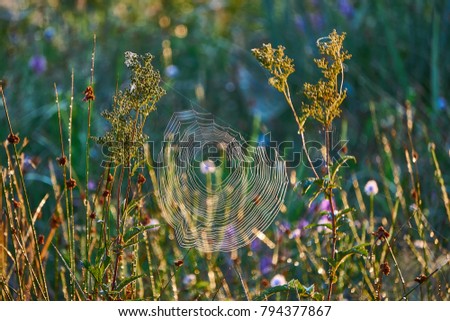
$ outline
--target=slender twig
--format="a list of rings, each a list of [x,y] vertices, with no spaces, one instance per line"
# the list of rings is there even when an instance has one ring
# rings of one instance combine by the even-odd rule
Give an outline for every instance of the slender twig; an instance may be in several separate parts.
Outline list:
[[[166,289],[170,283],[172,279],[175,275],[176,273],[179,269],[179,267],[176,267],[175,271],[170,275],[168,280],[166,284],[161,288],[159,298],[158,296],[157,301],[160,301],[163,293]],[[182,261],[186,261],[185,260],[192,248],[189,248],[186,253],[183,257]]]
[[[303,126],[301,124],[298,116],[293,105],[288,84],[286,82],[285,84],[283,93],[285,97],[285,98],[293,113],[297,124],[299,129],[298,132],[300,134],[302,141],[302,148],[303,148],[311,168],[313,171],[316,178],[320,178],[316,171],[311,159],[310,158],[309,153],[307,149]]]
[[[70,265],[72,272],[70,275],[71,295],[71,300],[74,300],[75,296],[75,257],[74,236],[75,232],[74,223],[74,203],[73,188],[70,188],[70,203],[69,201],[70,208],[68,222],[69,247]],[[73,112],[74,90],[74,71],[72,68],[71,81],[71,93],[69,109],[69,114],[68,133],[69,131],[68,144],[69,153],[68,157],[69,179],[72,179],[72,134]]]
[[[86,146],[85,177],[85,197],[86,215],[85,238],[85,252],[84,256],[86,261],[89,261],[89,245],[91,241],[90,238],[91,235],[90,230],[90,218],[89,187],[89,173],[90,151],[89,143],[91,132],[91,119],[92,99],[88,99],[88,112],[87,127]],[[91,61],[91,76],[90,83],[91,89],[94,85],[94,74],[95,60],[96,40],[96,36],[94,33],[93,40],[93,45]],[[90,279],[89,273],[86,273],[87,282],[85,282],[85,289],[89,287],[91,278]]]
[[[119,250],[122,239],[120,231],[121,213],[121,188],[123,181],[125,166],[126,165],[122,164],[120,173],[119,178],[117,190],[117,211],[116,224],[117,234],[116,243],[117,249],[116,258],[114,266],[114,272],[112,282],[112,290],[114,290],[116,285],[117,276],[119,261],[120,261],[121,251]]]
[[[24,294],[22,286],[21,287],[22,281],[22,274],[18,272],[20,271],[19,266],[19,250],[16,243],[13,238],[12,243],[12,260],[14,264],[14,267],[17,272],[16,274],[17,276],[17,281],[19,285],[19,289],[18,291],[20,300],[24,301]],[[12,213],[8,204],[5,204],[5,210],[7,215],[9,226],[12,235],[14,233],[16,229],[14,227],[14,220],[12,214]],[[8,198],[6,187],[3,178],[3,173],[4,172],[0,171],[0,181],[2,189],[3,194],[4,192],[5,200],[9,199]]]
[[[247,283],[245,281],[242,276],[242,272],[239,265],[238,264],[234,264],[233,266],[238,276],[242,286],[243,287],[246,298],[249,301],[253,300],[252,299]]]
[[[15,144],[12,144],[14,152],[19,174],[20,180],[22,187],[25,201],[26,205],[26,214],[27,221],[30,226],[32,230],[34,244],[35,256],[37,261],[38,269],[38,273],[40,280],[43,284],[43,296],[45,300],[49,299],[48,295],[48,291],[46,281],[38,243],[37,235],[35,227],[33,223],[32,217],[33,217],[26,187],[23,173],[22,169],[20,165],[20,158]],[[6,99],[4,93],[3,88],[0,84],[0,90],[2,98],[3,106],[10,131],[10,135],[14,135],[8,111],[8,108],[6,103]]]
[[[337,232],[336,219],[334,207],[333,202],[333,194],[332,185],[334,182],[329,181],[326,191],[326,195],[328,199],[330,208],[331,215],[332,231],[332,249],[331,256],[332,260],[334,262],[336,254]],[[330,128],[327,128],[325,132],[326,154],[326,165],[328,173],[328,176],[331,180],[331,174],[330,170],[331,164],[330,153],[331,145],[331,141],[330,137],[331,133]],[[333,283],[335,275],[335,270],[332,265],[329,272],[329,284],[327,296],[327,300],[331,299],[333,288]]]
[[[424,283],[425,282],[419,282],[419,283],[415,285],[415,286],[405,293],[404,294],[398,301],[402,301],[407,299],[408,296]],[[432,276],[440,270],[443,266],[441,266],[437,268],[428,275],[425,281],[428,281],[431,277]]]
[[[388,247],[394,262],[394,264],[401,280],[404,296],[406,292],[405,278],[404,280],[404,278],[397,261],[392,249],[388,240],[389,239],[385,239],[386,243]]]

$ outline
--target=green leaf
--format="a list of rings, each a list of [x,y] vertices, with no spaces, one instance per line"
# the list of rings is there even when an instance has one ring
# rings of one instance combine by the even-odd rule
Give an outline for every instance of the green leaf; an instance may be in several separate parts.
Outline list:
[[[120,281],[117,285],[115,289],[115,291],[119,292],[123,290],[127,285],[142,277],[147,276],[144,274],[140,274],[142,275],[136,275],[128,277]]]
[[[127,205],[122,218],[122,221],[125,222],[126,218],[135,210],[136,210],[141,202],[147,195],[145,195],[139,198],[135,199],[134,199]]]
[[[341,159],[331,166],[330,170],[331,178],[331,182],[334,182],[337,174],[339,170],[342,166],[347,164],[347,161],[354,161],[356,164],[356,158],[353,156],[349,155],[345,155],[341,157]]]
[[[129,229],[125,234],[123,238],[124,243],[127,243],[132,239],[137,236],[141,233],[147,230],[161,226],[161,224],[156,224],[152,225],[140,226],[135,226]]]
[[[316,223],[313,223],[308,225],[304,228],[307,229],[311,229],[316,227],[320,227],[320,226],[329,228],[331,231],[332,227],[332,224],[330,223],[324,223],[320,224]]]
[[[292,290],[296,291],[299,297],[308,298],[314,299],[315,294],[314,285],[306,287],[297,279],[291,279],[287,284],[271,287],[265,290],[258,295],[253,298],[254,301],[261,301],[266,299],[272,295],[283,292],[288,292]]]
[[[366,243],[358,245],[357,245],[353,247],[350,249],[336,253],[336,257],[334,261],[335,262],[330,262],[334,268],[336,270],[343,263],[352,255],[357,254],[364,256],[365,256],[369,255],[365,247],[370,246],[370,243]]]
[[[303,195],[307,194],[310,189],[314,186],[318,187],[320,190],[323,186],[323,182],[324,183],[323,179],[319,178],[310,178],[312,177],[308,178],[299,182],[302,186],[302,195]]]
[[[101,284],[104,275],[106,270],[109,266],[111,263],[111,257],[105,255],[105,252],[106,254],[105,248],[100,248],[97,253],[96,256],[95,262],[96,263],[92,264],[86,260],[81,262],[83,266],[94,278],[96,282]]]

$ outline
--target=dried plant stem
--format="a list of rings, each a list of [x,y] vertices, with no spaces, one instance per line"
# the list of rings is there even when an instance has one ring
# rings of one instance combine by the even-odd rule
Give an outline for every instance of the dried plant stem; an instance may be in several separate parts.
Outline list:
[[[33,221],[32,217],[33,217],[26,187],[24,177],[20,163],[20,158],[15,144],[12,144],[17,165],[21,184],[25,201],[26,209],[26,218],[32,232],[34,244],[35,258],[37,262],[38,270],[38,278],[43,286],[43,296],[44,300],[49,300],[47,286],[42,262],[39,248],[36,230]],[[2,86],[0,84],[0,90],[4,109],[10,132],[10,135],[14,135],[14,133],[9,116],[6,100]]]
[[[63,182],[65,201],[65,209],[67,225],[67,229],[68,239],[71,240],[70,217],[70,207],[69,194],[66,182],[67,182],[67,166],[64,164],[66,159],[65,152],[63,134],[62,119],[61,114],[61,110],[59,102],[59,97],[57,88],[56,83],[54,83],[55,97],[55,102],[57,106],[58,119],[59,127],[59,131],[61,151],[61,156],[64,160],[63,165]],[[69,246],[69,253],[71,253],[71,249]],[[68,282],[71,284],[73,283]]]
[[[330,181],[327,187],[326,192],[326,196],[329,202],[331,215],[332,231],[331,257],[334,262],[336,254],[337,232],[336,219],[334,207],[333,202],[333,189],[332,185],[335,183]],[[326,165],[328,173],[328,177],[332,178],[330,170],[331,164],[330,154],[331,146],[331,128],[326,128],[325,134],[326,154]],[[334,267],[330,267],[329,276],[329,284],[327,296],[327,300],[331,300],[331,297],[333,289],[333,284],[336,271],[335,271]]]
[[[174,269],[176,270],[170,275],[168,280],[165,285],[161,287],[159,296],[157,299],[157,301],[160,301],[164,291],[165,291],[171,282],[176,273],[180,268],[180,266],[178,266]],[[190,252],[192,248],[189,248],[185,254],[182,259],[182,261],[185,261],[186,258]]]
[[[294,117],[298,126],[298,133],[300,134],[302,141],[302,148],[303,148],[311,168],[313,171],[316,178],[320,178],[316,171],[314,166],[310,158],[309,153],[306,147],[306,143],[303,126],[301,124],[299,120],[299,118],[296,112],[293,104],[292,101],[288,84],[287,85],[287,81],[284,86],[284,90],[283,92],[285,99],[290,107],[294,115]]]
[[[244,291],[247,301],[251,301],[252,299],[247,283],[243,277],[242,276],[242,270],[239,263],[236,263],[232,266],[234,266],[235,272],[236,272],[238,276]]]
[[[450,223],[450,203],[445,184],[436,155],[435,150],[435,146],[434,142],[429,144],[429,149],[435,169],[435,176],[438,181],[439,184],[441,189],[442,199],[443,199],[446,212],[449,221]]]
[[[406,300],[409,295],[424,283],[425,282],[420,282],[418,283],[401,297],[398,301]],[[440,270],[444,265],[437,268],[433,271],[427,276],[426,281],[430,279],[431,277],[432,276]]]
[[[21,286],[22,282],[22,274],[18,272],[20,271],[19,264],[19,255],[20,249],[17,248],[17,244],[13,238],[12,243],[12,249],[11,247],[12,255],[12,259],[14,264],[14,268],[16,272],[18,284],[19,284],[18,291],[19,296],[20,300],[24,301],[24,296],[23,287]],[[15,230],[14,225],[14,220],[9,206],[5,203],[5,209],[8,219],[9,227],[12,234]],[[6,200],[8,199],[7,194],[6,187],[3,178],[3,173],[4,172],[0,171],[0,180],[2,191]]]
[[[69,248],[69,254],[70,276],[70,296],[71,300],[75,300],[75,255],[74,236],[75,232],[74,221],[74,204],[73,188],[70,188],[69,207],[68,226]],[[72,179],[72,134],[73,112],[74,88],[74,71],[72,68],[71,81],[71,93],[69,109],[68,136],[68,157],[69,179]]]
[[[403,296],[407,295],[406,294],[406,287],[404,278],[397,261],[392,249],[388,240],[389,239],[385,239],[387,245],[394,262],[394,264],[398,273],[402,284],[403,290]]]
[[[85,240],[84,259],[89,262],[89,244],[91,243],[90,236],[90,232],[91,228],[90,225],[90,221],[91,221],[89,217],[90,213],[89,192],[89,174],[90,152],[90,148],[89,143],[91,132],[91,117],[92,101],[90,98],[88,101],[87,131],[86,142],[86,150],[85,175],[85,195],[86,217],[85,236]],[[95,52],[96,48],[96,36],[94,33],[93,41],[93,45],[91,61],[91,73],[90,86],[93,87],[94,83]],[[86,273],[87,282],[85,282],[85,289],[89,286],[90,282],[90,278],[89,273]]]
[[[155,279],[153,269],[152,254],[150,250],[150,246],[147,232],[143,233],[144,238],[145,246],[147,257],[149,271],[150,285],[150,289],[153,301],[156,296],[156,292]]]
[[[121,165],[117,190],[117,211],[116,224],[117,234],[116,243],[117,249],[120,247],[120,244],[122,240],[122,236],[120,231],[121,213],[121,189],[123,181],[125,169],[125,165]],[[114,290],[116,285],[118,268],[121,255],[121,251],[117,250],[115,262],[114,265],[112,284],[112,290]]]

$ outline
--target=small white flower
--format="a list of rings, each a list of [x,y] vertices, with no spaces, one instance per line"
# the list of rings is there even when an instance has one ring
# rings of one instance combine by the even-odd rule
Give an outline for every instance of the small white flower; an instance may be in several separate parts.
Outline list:
[[[179,70],[177,66],[173,65],[168,65],[165,69],[164,71],[165,75],[169,78],[174,78],[179,74]]]
[[[271,287],[273,287],[287,284],[287,282],[284,276],[280,274],[276,274],[271,280],[270,283]]]
[[[126,51],[125,54],[125,64],[128,68],[129,67],[134,63],[134,60],[136,60],[138,56],[137,54],[129,51]]]
[[[202,161],[200,164],[200,170],[203,174],[214,173],[216,169],[214,162],[208,159],[209,160]]]
[[[372,196],[377,194],[379,190],[378,187],[377,182],[374,180],[369,180],[366,184],[364,188],[364,192],[369,196]]]
[[[193,274],[187,274],[183,279],[183,284],[188,288],[192,287],[196,282],[196,276]]]

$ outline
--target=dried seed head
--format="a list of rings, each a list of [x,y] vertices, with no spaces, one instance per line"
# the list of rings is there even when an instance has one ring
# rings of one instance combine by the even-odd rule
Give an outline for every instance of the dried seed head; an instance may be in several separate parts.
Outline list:
[[[7,138],[7,141],[11,144],[18,144],[20,142],[20,138],[17,135],[10,133]]]
[[[76,181],[72,178],[70,178],[70,179],[66,181],[66,185],[68,189],[72,189],[76,187],[77,185]]]
[[[110,173],[109,173],[107,178],[107,182],[112,182],[114,178],[112,174]]]
[[[263,280],[262,278],[261,285],[264,289],[265,288],[269,286],[270,284],[269,280],[265,278]]]
[[[108,190],[104,190],[102,195],[104,196],[102,197],[106,197],[105,198],[109,196],[110,195],[110,191]]]
[[[145,179],[144,175],[140,174],[139,173],[137,183],[140,185],[144,184],[146,181],[146,177]]]
[[[43,236],[42,234],[38,236],[38,243],[39,245],[43,245],[45,240],[44,234]]]
[[[83,93],[84,95],[83,101],[91,101],[95,100],[94,90],[93,90],[92,86],[88,86]]]
[[[13,200],[13,205],[15,209],[17,209],[21,206],[21,202],[17,201],[18,200]]]
[[[95,219],[96,217],[96,212],[94,211],[92,211],[89,216],[91,220],[92,219]]]
[[[180,259],[181,260],[176,260],[174,263],[175,266],[177,267],[181,267],[184,263],[184,261]]]
[[[390,234],[385,230],[383,226],[380,226],[377,231],[371,234],[377,237],[377,240],[383,240],[390,236]]]
[[[388,275],[390,274],[390,270],[391,270],[389,265],[388,262],[383,262],[385,263],[381,264],[380,269],[383,274],[387,276]]]
[[[62,156],[57,158],[57,159],[59,166],[63,167],[64,166],[66,165],[67,161],[66,155],[65,157],[64,155]]]
[[[421,284],[421,283],[425,282],[428,278],[426,275],[422,274],[418,276],[413,280],[415,281]]]
[[[52,229],[56,229],[57,228],[61,225],[62,221],[61,221],[60,217],[55,214],[53,214],[50,220],[50,225]]]

